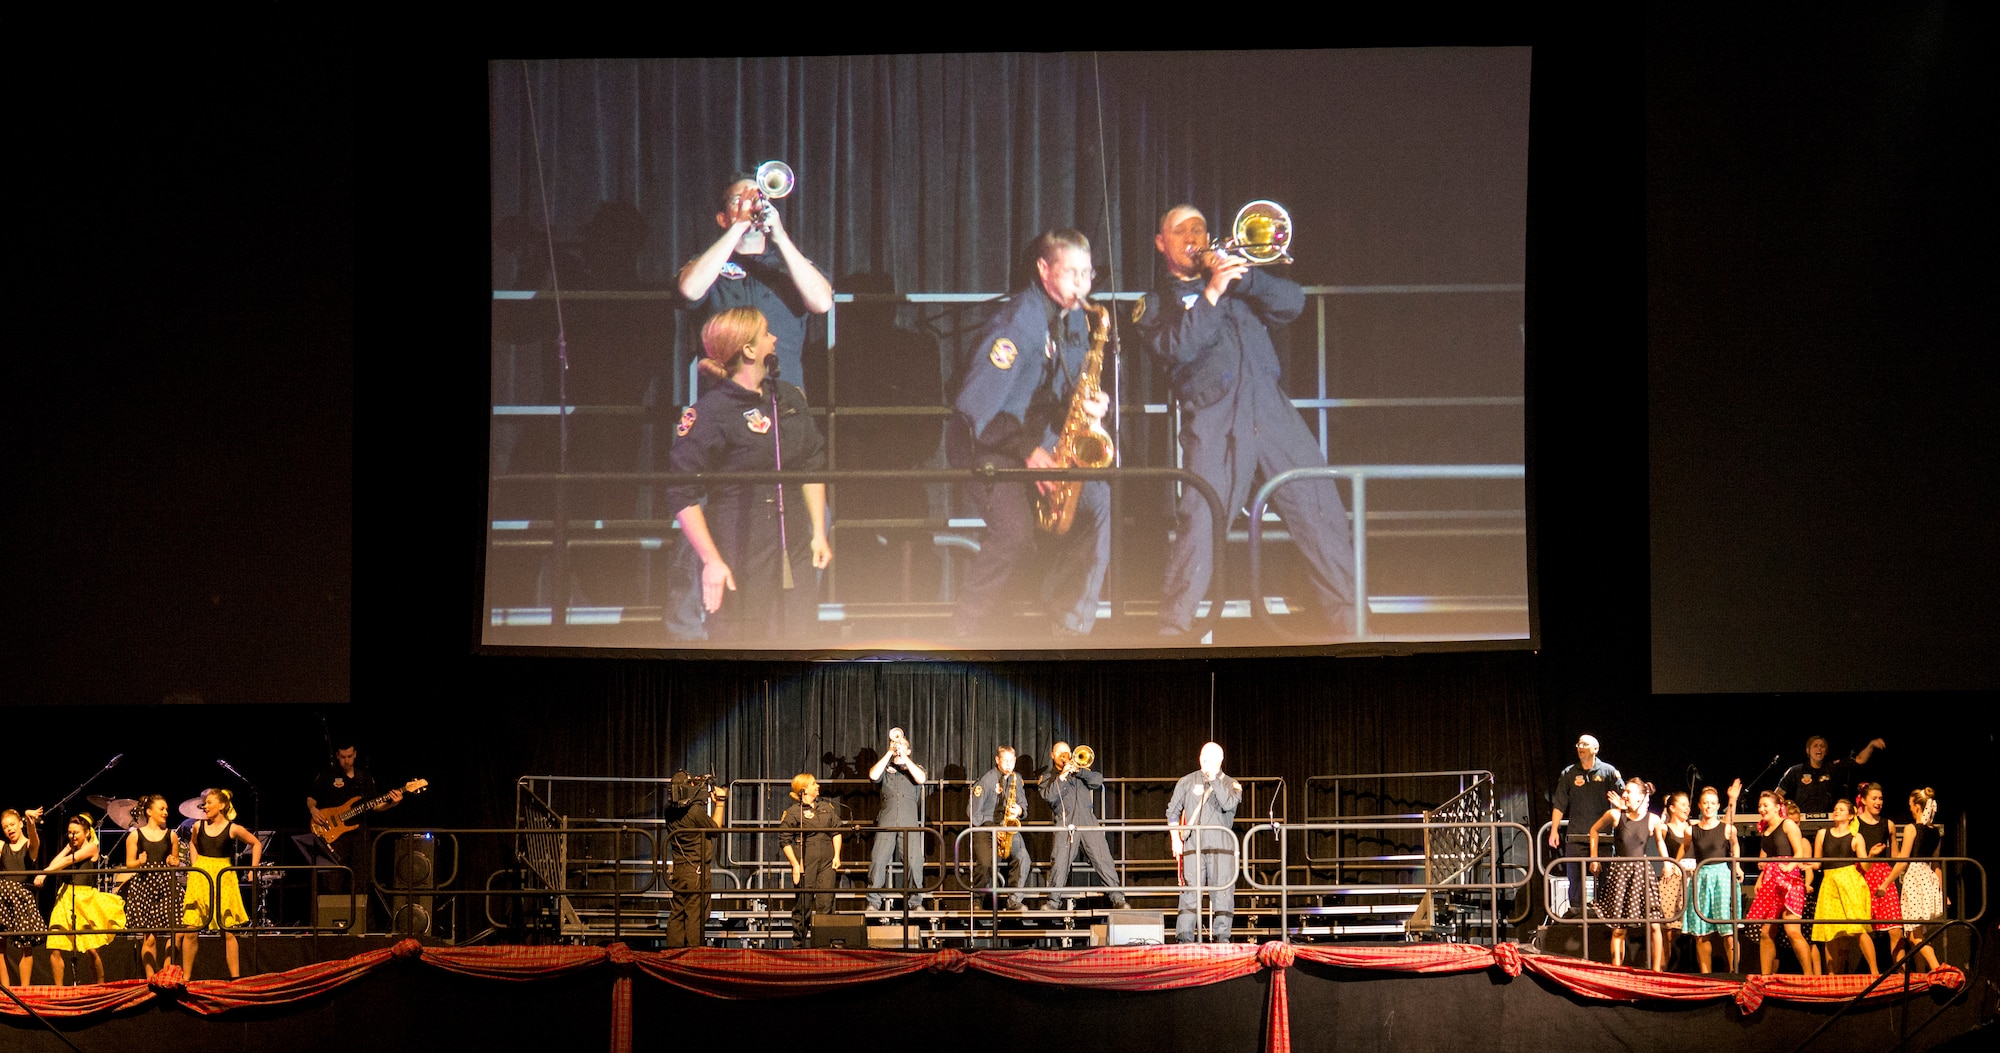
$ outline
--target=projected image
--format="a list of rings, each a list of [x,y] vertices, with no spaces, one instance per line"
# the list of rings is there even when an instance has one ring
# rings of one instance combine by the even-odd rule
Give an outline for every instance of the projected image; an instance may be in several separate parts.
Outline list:
[[[835,654],[1362,647],[1528,640],[1523,374],[1529,50],[1443,48],[1296,52],[878,56],[724,60],[510,61],[491,64],[492,410],[482,641],[485,645]]]

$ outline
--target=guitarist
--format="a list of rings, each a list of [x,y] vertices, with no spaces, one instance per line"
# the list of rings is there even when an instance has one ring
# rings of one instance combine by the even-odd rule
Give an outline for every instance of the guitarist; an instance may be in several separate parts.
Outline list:
[[[336,836],[330,844],[321,834],[329,828],[319,820],[323,814],[330,820],[352,804],[381,796],[373,773],[358,764],[358,751],[351,736],[333,740],[342,744],[333,751],[332,762],[314,778],[307,801],[309,832],[292,838],[310,864],[349,867],[352,874],[360,876],[364,890],[372,870],[372,837],[368,829],[372,816],[367,814],[350,821],[359,827]],[[319,872],[319,889],[322,894],[343,895],[349,892],[349,871],[331,870]],[[381,812],[401,802],[404,793],[398,788],[373,810]],[[356,918],[355,931],[367,931],[366,918]]]

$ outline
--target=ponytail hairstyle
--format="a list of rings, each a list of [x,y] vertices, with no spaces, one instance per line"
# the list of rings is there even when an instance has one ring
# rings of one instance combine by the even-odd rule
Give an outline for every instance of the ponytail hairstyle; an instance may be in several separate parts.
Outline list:
[[[1882,793],[1886,799],[1886,792],[1879,782],[1867,782],[1860,785],[1854,800],[1855,812],[1858,816],[1865,806],[1865,799],[1871,790]]]
[[[233,822],[237,817],[237,812],[233,805],[233,795],[229,790],[220,788],[210,788],[203,793],[204,802],[209,795],[215,795],[221,798],[224,806],[223,814],[226,819]]]
[[[795,800],[803,800],[804,790],[815,781],[814,777],[808,773],[800,773],[791,780],[791,787],[790,796]]]
[[[168,800],[161,794],[154,793],[145,795],[139,799],[135,812],[140,825],[144,825],[149,819],[150,812],[155,801],[167,804],[170,815],[174,812],[174,803]]]
[[[98,837],[94,823],[89,814],[85,812],[79,812],[68,821],[79,826],[84,830],[84,844],[97,843]]]
[[[1928,826],[1933,823],[1937,808],[1936,793],[1931,787],[1923,787],[1913,791],[1910,795],[1910,801],[1921,803],[1920,825]]]
[[[764,315],[757,309],[749,307],[735,307],[715,314],[703,325],[701,335],[704,357],[697,365],[700,370],[719,380],[728,380],[742,364],[745,353],[754,342],[766,322]]]

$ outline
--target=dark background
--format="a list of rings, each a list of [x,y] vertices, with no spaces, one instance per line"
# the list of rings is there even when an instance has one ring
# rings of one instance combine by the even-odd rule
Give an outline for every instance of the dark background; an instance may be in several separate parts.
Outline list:
[[[1537,808],[1576,731],[1594,730],[1614,764],[1671,785],[1691,761],[1721,782],[1825,729],[1841,752],[1881,733],[1892,799],[1918,781],[1937,785],[1950,807],[1979,803],[1992,759],[1992,649],[1977,646],[1991,583],[1987,333],[1972,319],[1970,279],[1946,265],[1985,230],[1972,188],[1991,184],[1967,156],[1990,123],[1957,17],[1938,4],[1804,37],[1789,25],[1718,27],[1687,15],[1592,30],[1541,24],[1475,28],[1462,43],[1534,44],[1528,315],[1531,503],[1541,651],[1203,664],[1242,737],[1269,736],[1270,763],[1237,749],[1249,767],[1305,774],[1392,759],[1517,769]],[[484,394],[434,365],[489,318],[486,211],[459,188],[485,170],[483,57],[428,61],[390,83],[380,58],[333,36],[269,27],[270,47],[118,61],[59,85],[24,119],[19,320],[1,696],[13,734],[5,806],[47,803],[119,751],[158,762],[137,791],[192,796],[226,755],[277,799],[294,800],[319,752],[317,709],[362,728],[385,778],[428,775],[438,788],[409,821],[468,823],[507,817],[512,777],[542,765],[606,774],[665,774],[706,729],[664,730],[690,698],[751,697],[765,681],[829,682],[852,673],[787,664],[474,655],[487,417]],[[1207,725],[1198,698],[1165,720],[1136,679],[1094,662],[1036,665],[1041,705],[1114,723],[1135,743],[1111,763],[1181,769]],[[1323,724],[1370,748],[1313,756],[1304,729]],[[1504,720],[1531,744],[1502,758],[1476,733]],[[1683,665],[1719,679],[1660,683],[1657,662],[1684,653]],[[843,752],[873,741],[860,719],[835,735]],[[1437,42],[1403,30],[1360,43]],[[1701,159],[1734,143],[1735,167]],[[1769,599],[1746,621],[1738,596]]]

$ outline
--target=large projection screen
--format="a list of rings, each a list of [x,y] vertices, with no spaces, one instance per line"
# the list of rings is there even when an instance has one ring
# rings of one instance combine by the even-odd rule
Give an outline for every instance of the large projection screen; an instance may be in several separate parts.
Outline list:
[[[1324,51],[926,55],[735,59],[493,61],[489,66],[492,246],[490,455],[481,642],[486,647],[881,656],[984,652],[1354,650],[1531,645],[1523,370],[1530,49],[1415,48]],[[824,468],[799,441],[787,471],[825,486],[827,567],[793,560],[790,591],[736,518],[739,591],[722,590],[722,609],[792,611],[790,620],[702,615],[701,560],[675,516],[694,494],[708,521],[777,502],[779,484],[671,476],[681,431],[731,447],[769,417],[746,409],[739,436],[689,411],[716,384],[699,371],[705,308],[682,297],[682,271],[726,234],[717,216],[733,177],[774,159],[792,169],[791,191],[772,202],[791,247],[826,276],[831,310],[806,310],[799,385]],[[1092,606],[1093,534],[1036,535],[1014,552],[992,502],[1033,482],[970,474],[965,389],[1004,370],[1064,367],[995,334],[1041,292],[1032,244],[1038,233],[1070,227],[1090,240],[1091,302],[1109,309],[1100,383],[1110,397],[1109,544]],[[1176,292],[1155,238],[1170,206],[1194,205],[1220,241],[1244,204],[1275,201],[1289,217],[1291,262],[1255,267],[1235,291],[1262,290],[1262,306],[1302,296],[1295,318],[1260,326],[1276,353],[1278,406],[1267,405],[1253,336],[1240,338],[1242,371],[1215,366],[1234,418],[1183,388],[1136,315]],[[1219,545],[1178,544],[1188,507],[1229,518]],[[1183,632],[1171,612],[1197,564],[1211,577]],[[1268,494],[1256,522],[1249,516],[1274,470],[1308,468]],[[790,524],[807,490],[790,487]]]

